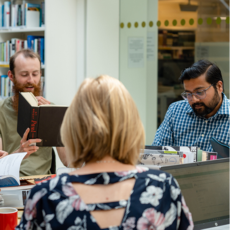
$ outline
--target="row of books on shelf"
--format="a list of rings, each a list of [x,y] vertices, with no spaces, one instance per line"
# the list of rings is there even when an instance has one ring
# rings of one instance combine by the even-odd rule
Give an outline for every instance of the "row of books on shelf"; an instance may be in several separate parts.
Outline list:
[[[44,64],[44,56],[45,58],[44,51],[45,45],[44,36],[38,36],[28,35],[26,40],[21,39],[17,38],[13,38],[10,40],[4,42],[0,42],[0,62],[8,64],[11,56],[16,52],[22,49],[31,49],[35,52],[39,54],[41,59],[42,64]]]
[[[13,95],[13,84],[11,80],[9,79],[8,75],[1,75],[0,78],[1,82],[0,80],[0,96],[1,98],[5,98]],[[43,76],[41,78],[41,83],[42,95],[45,96],[45,80]]]
[[[19,27],[23,26],[28,27],[40,27],[44,25],[45,23],[45,5],[43,1],[40,5],[40,3],[27,3],[27,2],[23,0],[21,4],[14,4],[13,5],[11,1],[5,1],[2,5],[0,2],[0,28]]]

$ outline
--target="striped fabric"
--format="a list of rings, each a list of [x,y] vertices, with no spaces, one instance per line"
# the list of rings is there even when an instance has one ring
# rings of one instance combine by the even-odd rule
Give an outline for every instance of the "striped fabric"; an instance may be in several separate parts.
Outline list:
[[[230,113],[229,108],[230,104],[230,100],[223,94],[223,101],[221,106],[215,115],[207,119],[196,116],[193,110],[189,104],[186,100],[179,101],[174,103],[170,105],[163,121],[156,133],[155,138],[152,144],[154,146],[199,146],[202,150],[212,152],[213,150],[210,141],[210,137],[215,137],[219,141],[224,143],[228,145],[230,144],[230,134],[229,136],[230,129],[230,125],[229,121]]]

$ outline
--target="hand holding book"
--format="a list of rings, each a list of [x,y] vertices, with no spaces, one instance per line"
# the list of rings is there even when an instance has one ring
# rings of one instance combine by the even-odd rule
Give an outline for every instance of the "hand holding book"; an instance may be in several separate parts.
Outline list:
[[[0,150],[0,159],[8,155],[8,153],[4,151]]]
[[[42,141],[41,139],[31,139],[27,140],[27,137],[29,133],[30,129],[28,128],[27,128],[20,142],[20,146],[19,149],[14,152],[15,153],[25,152],[27,153],[24,158],[25,159],[29,157],[30,155],[31,154],[35,152],[40,148],[36,146],[36,142],[37,143],[38,143]],[[33,145],[34,143],[35,145]]]
[[[36,97],[30,92],[20,92],[19,96],[18,119],[17,130],[20,136],[23,137],[24,133],[27,128],[30,128],[30,130],[27,134],[27,139],[39,139],[43,141],[37,142],[37,146],[44,147],[63,147],[61,140],[60,133],[60,129],[64,115],[67,109],[67,106],[58,105],[50,104],[50,102],[44,98],[40,96]]]
[[[49,105],[50,103],[48,100],[41,96],[36,96],[37,102],[38,100],[38,104],[39,106],[42,105]]]

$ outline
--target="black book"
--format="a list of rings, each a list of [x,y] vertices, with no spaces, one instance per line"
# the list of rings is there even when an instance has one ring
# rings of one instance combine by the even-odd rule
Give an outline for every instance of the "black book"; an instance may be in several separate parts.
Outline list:
[[[38,106],[38,102],[35,96],[30,92],[23,92],[19,94],[18,118],[17,131],[22,138],[27,128],[30,128],[30,131],[28,135],[28,139],[35,139],[37,138],[42,139],[42,142],[35,144],[38,146],[43,146],[48,147],[55,146],[59,147],[63,146],[60,135],[60,129],[63,119],[65,113],[68,107],[66,106],[48,105],[44,105]]]

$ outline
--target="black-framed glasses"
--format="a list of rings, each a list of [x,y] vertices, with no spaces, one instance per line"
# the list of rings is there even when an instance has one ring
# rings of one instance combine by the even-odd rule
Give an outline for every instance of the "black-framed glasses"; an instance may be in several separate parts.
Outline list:
[[[193,96],[193,95],[198,99],[204,99],[206,96],[206,92],[212,85],[213,87],[213,84],[211,85],[207,88],[203,90],[198,91],[194,93],[183,92],[181,95],[184,99],[189,101],[192,100]]]

